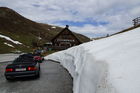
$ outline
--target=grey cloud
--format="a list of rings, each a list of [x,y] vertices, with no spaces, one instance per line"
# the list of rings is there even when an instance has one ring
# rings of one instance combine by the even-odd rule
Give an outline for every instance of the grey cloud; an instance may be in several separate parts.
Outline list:
[[[85,33],[88,31],[88,32],[93,33],[98,33],[98,31],[101,31],[103,33],[114,33],[121,30],[126,28],[132,25],[131,20],[136,17],[139,16],[140,16],[139,9],[140,11],[140,0],[128,0],[130,1],[122,0],[0,0],[0,6],[6,6],[15,10],[22,15],[32,20],[39,22],[43,22],[52,24],[56,24],[53,22],[67,20],[67,21],[82,22],[88,18],[89,19],[92,21],[96,20],[97,21],[104,21],[109,23],[108,25],[102,26],[96,26],[96,27],[93,25],[86,25],[82,27],[72,27],[73,29],[74,30],[84,34]]]

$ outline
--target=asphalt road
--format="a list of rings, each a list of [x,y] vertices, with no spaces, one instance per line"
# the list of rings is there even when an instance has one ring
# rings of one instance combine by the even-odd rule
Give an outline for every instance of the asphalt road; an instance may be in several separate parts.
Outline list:
[[[0,93],[73,93],[72,90],[72,79],[68,72],[58,63],[57,63],[50,61],[43,61],[45,62],[41,63],[41,74],[40,78],[37,79],[33,78],[23,78],[15,79],[14,81],[10,82],[7,81],[4,76],[4,71],[7,64],[10,64],[8,63],[0,63]]]
[[[22,54],[16,54],[10,53],[8,54],[0,54],[0,63],[3,62],[4,62],[8,61],[13,60],[20,55]]]

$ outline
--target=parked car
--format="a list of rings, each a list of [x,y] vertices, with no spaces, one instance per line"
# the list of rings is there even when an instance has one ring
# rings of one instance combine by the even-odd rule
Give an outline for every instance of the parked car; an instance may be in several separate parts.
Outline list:
[[[17,77],[31,77],[29,76],[39,77],[40,75],[40,63],[39,63],[34,60],[32,59],[34,58],[30,58],[22,57],[21,56],[17,58],[12,62],[12,64],[7,65],[6,69],[5,70],[5,76],[7,80],[11,80]]]
[[[32,53],[27,53],[20,55],[19,58],[32,58],[33,60],[33,56],[34,57]]]
[[[41,55],[37,54],[33,54],[34,58],[34,60],[40,63],[42,63],[44,59]]]
[[[37,54],[28,53],[18,56],[21,58],[32,58],[37,62],[42,63],[44,59],[40,54]]]

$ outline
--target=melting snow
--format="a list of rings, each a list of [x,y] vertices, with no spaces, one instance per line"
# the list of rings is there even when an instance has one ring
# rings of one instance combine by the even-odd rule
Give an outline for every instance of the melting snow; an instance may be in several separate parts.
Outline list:
[[[14,46],[5,42],[4,44],[14,48]]]
[[[50,27],[55,29],[57,27]]]
[[[74,93],[140,93],[140,28],[138,28],[131,31],[127,32],[110,37],[101,40],[97,40],[77,46],[70,48],[66,50],[55,53],[45,57],[45,59],[51,59],[57,61],[59,61],[69,72],[72,75],[73,79],[73,89]]]
[[[18,41],[15,41],[13,40],[9,37],[2,35],[0,35],[0,38],[3,38],[16,44],[23,44]]]

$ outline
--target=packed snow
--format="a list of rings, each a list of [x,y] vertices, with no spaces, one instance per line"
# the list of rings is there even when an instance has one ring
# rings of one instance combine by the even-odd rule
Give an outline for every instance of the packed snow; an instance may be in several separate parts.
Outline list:
[[[14,48],[14,46],[5,42],[4,44],[6,45]]]
[[[50,27],[54,29],[57,27],[52,26],[54,27]]]
[[[49,59],[53,60],[58,61],[67,69],[73,78],[73,89],[74,93],[140,93],[140,28],[139,28],[134,29],[134,30],[120,34],[114,36],[99,40],[95,40],[88,43],[81,44],[81,45],[70,48],[66,50],[55,53],[45,57],[45,59]]]
[[[11,38],[4,35],[1,35],[0,33],[0,38],[3,38],[16,44],[23,44],[18,41],[12,40]]]
[[[37,38],[40,40],[43,38],[39,37]]]

